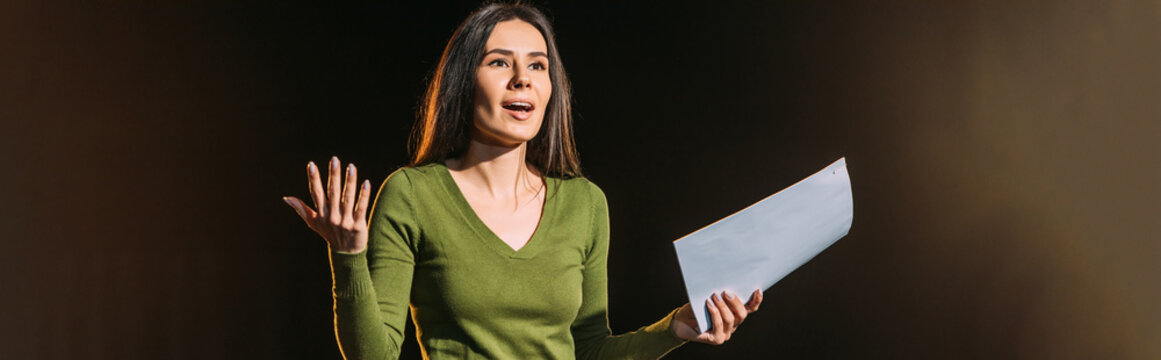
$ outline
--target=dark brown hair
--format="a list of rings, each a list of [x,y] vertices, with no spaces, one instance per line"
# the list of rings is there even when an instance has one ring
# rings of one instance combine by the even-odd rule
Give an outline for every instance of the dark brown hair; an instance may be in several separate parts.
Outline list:
[[[475,92],[476,70],[484,55],[485,45],[495,25],[503,21],[518,19],[533,25],[545,39],[548,48],[551,94],[540,130],[527,144],[526,161],[547,176],[569,178],[582,176],[572,131],[571,96],[570,85],[562,64],[550,22],[544,14],[532,6],[517,2],[488,4],[474,11],[456,30],[445,48],[420,106],[419,117],[413,129],[410,141],[412,156],[411,166],[418,166],[459,156],[467,149],[474,124],[473,111]]]

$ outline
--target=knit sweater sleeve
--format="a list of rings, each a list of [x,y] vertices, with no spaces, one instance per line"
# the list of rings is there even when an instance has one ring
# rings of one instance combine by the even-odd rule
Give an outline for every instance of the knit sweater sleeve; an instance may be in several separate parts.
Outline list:
[[[591,196],[593,207],[593,217],[594,237],[584,263],[582,293],[582,304],[577,317],[571,328],[576,346],[577,359],[658,359],[686,342],[673,334],[669,329],[677,310],[672,311],[658,322],[624,334],[612,335],[607,314],[607,256],[609,248],[609,223],[607,201],[603,192],[595,185],[591,185]]]
[[[390,175],[381,187],[373,205],[369,225],[369,240],[367,250],[354,254],[330,251],[332,272],[336,337],[344,359],[397,359],[403,342],[415,261],[416,243],[419,236],[411,202],[411,183],[402,168]]]

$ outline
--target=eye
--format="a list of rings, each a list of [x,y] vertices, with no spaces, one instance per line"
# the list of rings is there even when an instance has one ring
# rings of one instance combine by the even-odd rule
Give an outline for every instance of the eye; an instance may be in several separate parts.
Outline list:
[[[547,66],[542,62],[535,62],[531,64],[530,63],[529,67],[534,70],[546,70]]]
[[[509,64],[508,63],[502,59],[495,59],[488,63],[487,64],[487,65],[492,66],[498,66],[505,67]]]

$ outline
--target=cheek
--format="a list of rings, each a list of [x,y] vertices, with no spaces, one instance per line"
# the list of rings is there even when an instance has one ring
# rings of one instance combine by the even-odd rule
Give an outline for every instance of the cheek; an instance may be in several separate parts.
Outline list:
[[[538,89],[538,98],[541,99],[541,102],[546,105],[550,102],[552,93],[552,87],[551,82],[546,75],[544,79],[535,85],[539,85]],[[546,106],[542,106],[540,109],[542,110],[546,108]]]
[[[488,99],[487,95],[484,89],[480,87],[477,87],[475,96],[474,101],[474,107],[478,113],[481,112],[488,112],[490,108],[490,103]]]
[[[499,111],[500,109],[492,106],[500,101],[504,89],[503,80],[496,78],[485,73],[479,73],[477,79],[475,93],[475,106],[477,112],[492,113]]]

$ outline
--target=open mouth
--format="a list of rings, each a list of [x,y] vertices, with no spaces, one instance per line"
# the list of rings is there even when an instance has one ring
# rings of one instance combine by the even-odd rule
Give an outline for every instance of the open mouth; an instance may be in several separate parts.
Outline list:
[[[513,101],[502,105],[503,108],[511,111],[522,112],[528,112],[533,111],[534,107],[531,102],[521,101]]]

